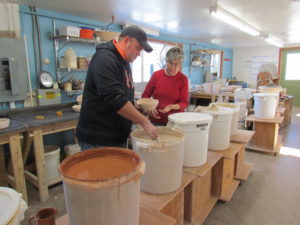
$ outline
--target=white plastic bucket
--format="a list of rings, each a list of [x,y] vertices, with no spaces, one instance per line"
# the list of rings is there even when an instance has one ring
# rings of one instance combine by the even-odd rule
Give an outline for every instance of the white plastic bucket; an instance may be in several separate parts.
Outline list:
[[[278,104],[279,94],[277,93],[257,93],[255,94],[254,95],[254,114],[255,118],[264,119],[270,119],[275,118],[277,105]]]
[[[235,104],[239,105],[239,121],[244,121],[247,116],[248,112],[247,106],[247,102],[245,101],[235,101]]]
[[[140,187],[140,177],[144,172],[145,168],[145,164],[136,153],[128,149],[112,147],[103,147],[77,153],[65,159],[60,166],[60,171],[63,176],[64,193],[69,220],[69,224],[76,225],[97,225],[101,224],[118,225],[139,225]]]
[[[72,155],[81,151],[81,149],[79,145],[80,144],[71,144],[64,146],[64,152],[66,157],[68,157]]]
[[[60,176],[58,169],[58,167],[60,163],[60,149],[58,146],[50,145],[46,145],[45,147],[44,145],[44,150],[45,154],[44,155],[45,159],[46,175],[46,179],[48,184],[51,184],[52,182],[57,180]]]
[[[22,220],[24,219],[24,213],[28,207],[24,200],[21,198],[21,194],[10,188],[4,187],[0,187],[0,224],[3,225],[20,225]]]
[[[212,93],[212,89],[213,83],[204,83],[204,92],[208,93]]]
[[[183,163],[184,151],[184,133],[177,129],[169,127],[157,127],[158,133],[158,140],[152,140],[146,132],[140,129],[134,130],[131,134],[132,142],[134,151],[137,152],[146,163],[146,170],[144,175],[141,179],[141,189],[142,191],[154,194],[163,194],[172,192],[178,189],[181,184]]]
[[[233,135],[237,133],[239,119],[240,107],[238,104],[232,103],[211,103],[210,106],[214,105],[220,108],[221,111],[232,110],[233,112],[233,114],[231,122],[231,129],[230,134]]]
[[[212,93],[217,94],[219,94],[221,91],[222,85],[220,83],[216,82],[214,84],[213,82],[212,89]]]
[[[185,135],[184,155],[184,159],[183,166],[188,167],[195,167],[200,166],[206,163],[207,159],[208,143],[208,134],[209,130],[212,120],[212,116],[204,113],[182,112],[184,113],[178,113],[172,114],[168,116],[168,122],[167,126],[174,127],[184,131]]]
[[[229,147],[230,141],[231,122],[233,113],[233,111],[205,111],[205,113],[207,113],[213,116],[213,120],[209,133],[208,149],[211,150],[217,150],[215,151],[221,150],[225,150]]]

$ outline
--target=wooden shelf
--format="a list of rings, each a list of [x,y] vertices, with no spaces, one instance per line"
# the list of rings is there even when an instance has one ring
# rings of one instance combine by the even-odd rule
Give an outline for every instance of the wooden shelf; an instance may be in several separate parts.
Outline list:
[[[252,170],[253,166],[253,164],[246,162],[245,161],[241,169],[239,169],[234,177],[239,180],[245,181],[246,180],[247,180]]]
[[[238,129],[236,133],[237,134],[235,134],[230,137],[230,141],[232,142],[241,143],[247,144],[251,139],[255,132],[256,131],[242,130]]]

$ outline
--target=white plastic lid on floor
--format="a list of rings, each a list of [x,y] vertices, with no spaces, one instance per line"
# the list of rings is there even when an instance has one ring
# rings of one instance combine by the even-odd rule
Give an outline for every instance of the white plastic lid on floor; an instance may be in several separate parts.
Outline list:
[[[170,114],[168,117],[169,120],[175,123],[182,124],[194,124],[200,122],[205,122],[210,121],[213,119],[211,115],[205,113],[191,112],[182,112],[178,113]]]
[[[15,224],[19,224],[18,221],[20,222],[24,217],[24,213],[27,208],[27,206],[25,202],[21,199],[21,194],[10,188],[4,187],[0,187],[0,225]],[[12,221],[16,221],[13,224]]]

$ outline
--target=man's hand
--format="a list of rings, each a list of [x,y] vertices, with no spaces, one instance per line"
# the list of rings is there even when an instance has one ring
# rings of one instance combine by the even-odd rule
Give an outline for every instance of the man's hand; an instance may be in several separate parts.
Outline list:
[[[151,138],[152,139],[157,139],[158,135],[158,133],[156,127],[148,120],[145,121],[145,122],[141,124],[143,128],[146,132]]]

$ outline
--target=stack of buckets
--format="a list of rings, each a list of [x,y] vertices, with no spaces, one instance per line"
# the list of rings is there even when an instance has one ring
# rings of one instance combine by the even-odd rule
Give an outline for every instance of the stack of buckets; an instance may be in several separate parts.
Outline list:
[[[244,88],[240,89],[236,89],[234,95],[234,103],[239,105],[240,106],[240,110],[238,126],[240,128],[244,128],[245,126],[245,118],[247,117],[248,113],[247,107],[249,103],[250,98],[252,97],[252,93],[250,89]]]

